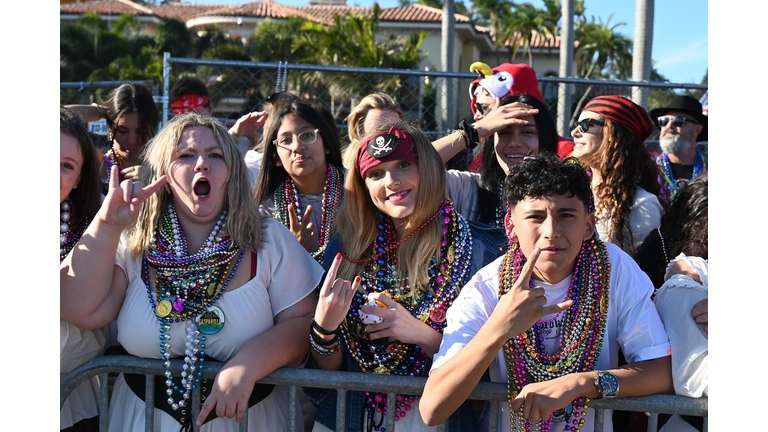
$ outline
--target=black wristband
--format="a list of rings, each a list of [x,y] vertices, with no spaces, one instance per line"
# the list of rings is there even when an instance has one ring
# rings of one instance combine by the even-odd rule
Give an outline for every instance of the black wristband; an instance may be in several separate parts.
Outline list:
[[[311,329],[310,336],[314,342],[318,345],[322,347],[330,347],[337,343],[339,338],[338,334],[334,334],[334,337],[328,341],[324,340],[319,336],[315,333],[314,329]]]
[[[311,328],[318,332],[320,334],[328,336],[336,334],[338,329],[331,331],[325,329],[318,325],[314,319],[312,319]]]
[[[459,124],[459,129],[463,132],[466,139],[466,145],[468,149],[473,150],[476,148],[479,143],[479,134],[475,128],[468,124],[466,120],[462,120]]]

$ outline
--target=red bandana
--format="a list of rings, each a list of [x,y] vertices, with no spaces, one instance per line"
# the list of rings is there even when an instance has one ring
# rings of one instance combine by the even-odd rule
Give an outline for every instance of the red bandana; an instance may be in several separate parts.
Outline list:
[[[415,145],[410,135],[393,125],[390,130],[386,132],[382,132],[372,135],[365,139],[358,150],[356,162],[356,167],[361,176],[365,179],[365,174],[367,170],[381,163],[397,160],[401,160],[414,163],[418,162],[418,158]]]
[[[174,114],[179,115],[195,111],[204,106],[208,103],[210,97],[195,95],[185,95],[177,98],[174,101],[171,105],[172,110]]]

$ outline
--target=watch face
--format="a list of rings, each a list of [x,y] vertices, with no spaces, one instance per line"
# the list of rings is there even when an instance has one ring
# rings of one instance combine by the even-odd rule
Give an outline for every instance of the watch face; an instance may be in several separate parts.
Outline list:
[[[612,394],[618,392],[619,384],[617,378],[612,374],[605,374],[601,376],[600,381],[601,388],[607,393]]]

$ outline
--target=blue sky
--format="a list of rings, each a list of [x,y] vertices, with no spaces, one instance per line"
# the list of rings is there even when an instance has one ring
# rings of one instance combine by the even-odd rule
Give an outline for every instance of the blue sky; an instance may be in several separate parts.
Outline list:
[[[652,56],[656,69],[672,83],[699,83],[708,70],[708,2],[701,0],[675,0],[657,1],[655,3],[654,22],[654,36]],[[635,0],[586,0],[586,17],[594,16],[602,18],[604,22],[613,14],[609,24],[626,23],[616,29],[634,40]],[[200,4],[243,4],[249,1],[227,0],[200,0]],[[275,0],[279,3],[287,5],[308,5],[310,0]],[[374,0],[347,0],[348,5],[373,6]],[[382,7],[392,7],[397,5],[398,0],[381,0]],[[543,7],[543,0],[529,0],[528,2],[538,7]]]

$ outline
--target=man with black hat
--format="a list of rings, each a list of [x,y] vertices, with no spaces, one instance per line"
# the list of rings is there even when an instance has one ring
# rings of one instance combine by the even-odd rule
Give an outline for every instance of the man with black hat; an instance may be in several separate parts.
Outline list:
[[[696,142],[707,140],[707,116],[703,114],[702,105],[697,99],[689,96],[676,96],[669,106],[657,108],[650,111],[651,118],[655,120],[661,131],[659,140],[662,152],[657,161],[659,172],[659,181],[662,186],[662,195],[667,205],[677,192],[686,186],[693,178],[706,171],[707,167],[703,156],[696,148]]]

